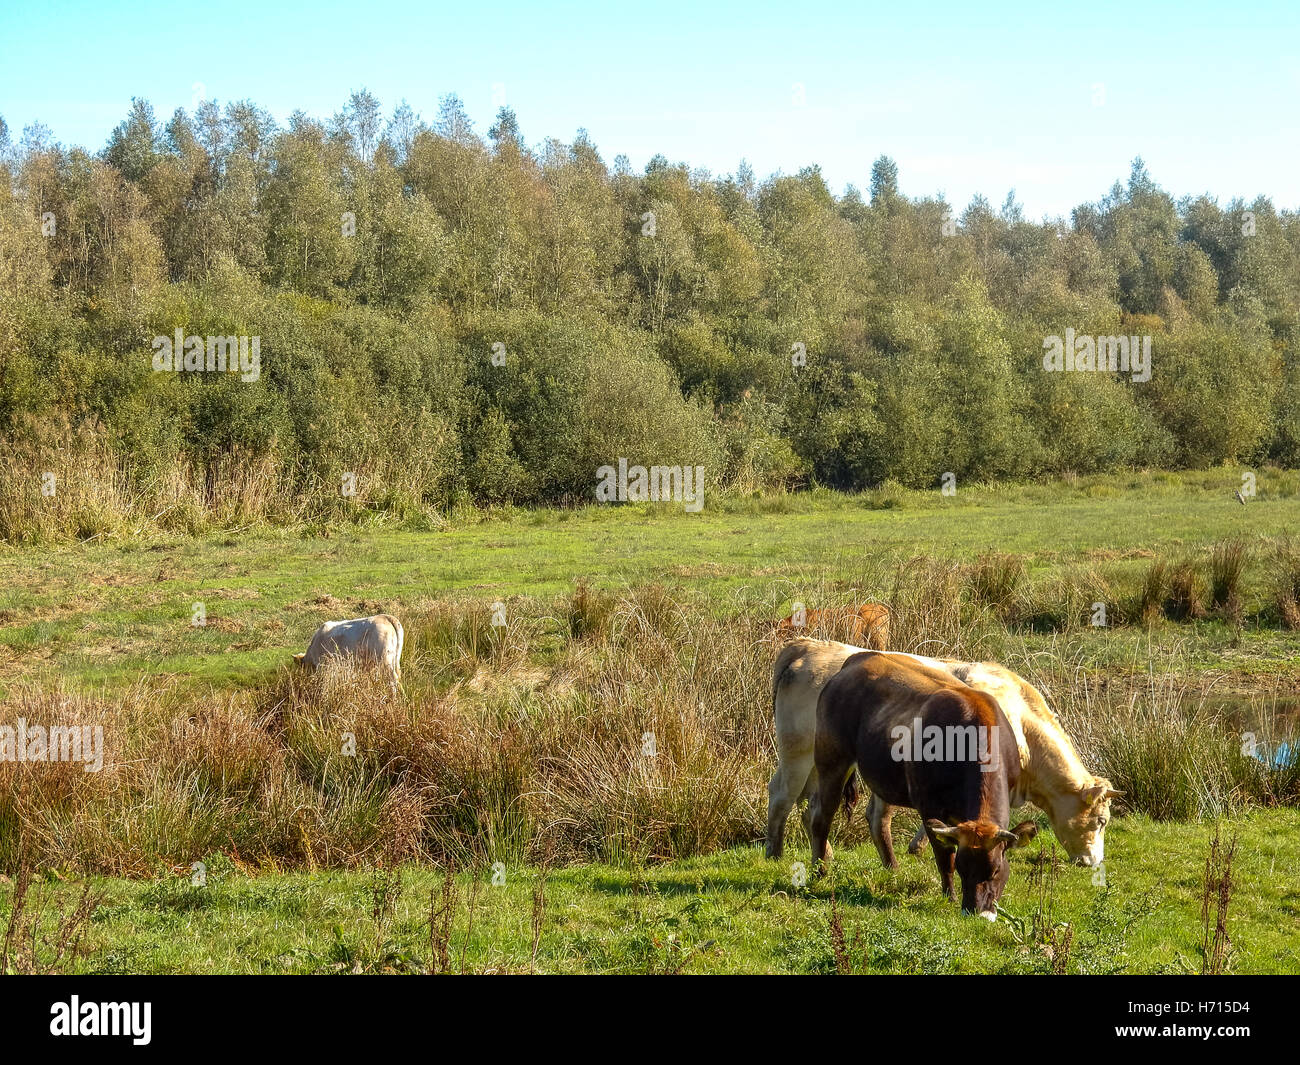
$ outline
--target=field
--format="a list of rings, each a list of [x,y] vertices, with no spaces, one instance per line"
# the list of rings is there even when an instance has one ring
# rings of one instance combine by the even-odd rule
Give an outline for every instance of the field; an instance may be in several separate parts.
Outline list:
[[[701,515],[652,506],[451,513],[439,528],[364,523],[330,527],[225,529],[201,536],[0,549],[0,719],[102,724],[106,767],[0,764],[0,918],[23,896],[13,928],[38,937],[10,968],[160,972],[243,971],[931,972],[1300,971],[1300,769],[1247,756],[1296,739],[1300,644],[1295,630],[1300,554],[1286,534],[1300,519],[1300,477],[1266,470],[1245,507],[1234,499],[1238,470],[963,488],[955,497],[891,488],[850,496],[824,492],[711,499]],[[897,649],[1000,661],[1025,674],[1050,697],[1090,765],[1127,792],[1108,835],[1104,875],[1054,861],[1050,829],[1014,858],[1003,922],[967,922],[939,895],[933,862],[905,857],[897,874],[882,870],[859,822],[837,826],[833,877],[798,886],[807,844],[794,818],[782,863],[760,856],[766,780],[775,764],[770,712],[771,623],[800,601],[812,607],[867,599],[891,604]],[[365,674],[298,678],[286,666],[322,619],[395,612],[407,628],[403,698],[392,703]],[[1234,847],[1225,957],[1204,958],[1207,860],[1215,833]],[[80,949],[59,951],[59,927],[85,932]],[[916,822],[898,818],[899,847]],[[102,900],[76,908],[86,887]]]
[[[1040,903],[1031,876],[1041,862],[1037,851],[1018,859],[1003,903],[1026,927],[963,920],[939,894],[932,863],[908,859],[896,874],[883,871],[870,845],[841,853],[836,904],[845,936],[842,952],[835,948],[829,888],[795,889],[788,873],[748,847],[651,867],[578,866],[541,872],[535,867],[508,870],[500,887],[481,874],[472,919],[470,875],[458,877],[455,918],[445,936],[429,935],[431,894],[436,908],[443,902],[443,879],[425,867],[406,866],[397,877],[331,870],[250,877],[217,864],[203,889],[183,878],[111,882],[89,934],[99,948],[84,968],[109,973],[298,973],[422,971],[444,955],[448,972],[715,973],[831,973],[836,971],[905,973],[1200,972],[1202,959],[1201,892],[1207,833],[1204,826],[1158,824],[1134,816],[1118,822],[1109,839],[1111,883],[1105,891],[1093,886],[1089,869],[1061,868],[1045,933],[1033,934]],[[1292,872],[1300,861],[1300,818],[1292,811],[1264,811],[1241,820],[1235,874],[1240,884],[1230,917],[1236,973],[1300,973],[1300,894]],[[70,902],[76,892],[61,884],[50,894]],[[1074,928],[1073,942],[1062,951],[1063,924]],[[534,954],[534,916],[540,912],[542,930]]]

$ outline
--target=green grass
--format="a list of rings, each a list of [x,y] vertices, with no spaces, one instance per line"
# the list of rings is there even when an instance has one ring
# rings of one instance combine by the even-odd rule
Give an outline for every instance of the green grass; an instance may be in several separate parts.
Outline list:
[[[183,875],[148,881],[104,880],[105,902],[93,921],[82,971],[164,973],[313,973],[343,971],[420,971],[430,963],[429,894],[439,890],[441,876],[430,868],[403,867],[400,891],[390,917],[375,921],[371,873],[331,871],[245,876],[219,855],[209,859],[208,885],[195,889]],[[536,970],[557,973],[823,973],[835,971],[828,879],[801,890],[791,882],[791,864],[807,854],[792,848],[782,862],[767,862],[756,848],[738,849],[641,870],[592,865],[547,871]],[[1096,884],[1094,870],[1062,865],[1051,898],[1051,924],[1069,923],[1075,934],[1066,970],[1081,973],[1199,971],[1201,954],[1201,885],[1211,826],[1162,824],[1130,816],[1109,831],[1105,887]],[[869,972],[1037,973],[1051,969],[1045,948],[1005,919],[993,924],[959,916],[957,907],[941,897],[932,860],[902,855],[900,871],[887,872],[869,845],[837,851],[834,878],[850,967]],[[1239,835],[1229,919],[1235,973],[1300,973],[1300,811],[1257,811],[1223,827]],[[534,888],[543,874],[535,867],[506,867],[503,886],[491,886],[491,872],[481,870],[472,928],[468,920],[471,873],[459,874],[457,915],[450,940],[453,971],[526,973],[532,966]],[[1029,876],[1042,859],[1037,843],[1016,853],[1003,908],[1030,928],[1040,897]],[[59,883],[51,896],[68,906],[74,887]],[[8,909],[8,885],[0,888],[0,920]]]
[[[1155,557],[1174,556],[1234,535],[1273,540],[1300,522],[1300,501],[1291,472],[1260,473],[1260,496],[1243,509],[1230,495],[1238,473],[1227,470],[1082,478],[1071,484],[970,487],[947,499],[936,492],[870,493],[852,498],[832,493],[718,500],[696,515],[666,505],[509,512],[439,532],[412,532],[383,527],[344,527],[319,538],[299,531],[250,530],[186,539],[0,550],[0,688],[18,677],[65,681],[82,688],[117,687],[144,676],[179,677],[182,682],[224,689],[264,682],[324,619],[407,607],[438,597],[469,597],[485,602],[527,595],[526,612],[545,614],[545,598],[570,591],[580,574],[607,588],[653,580],[705,594],[717,612],[736,610],[739,601],[768,603],[774,617],[828,580],[872,594],[870,560],[939,555],[968,560],[990,551],[1023,556],[1031,583],[1087,566],[1134,578]],[[1249,661],[1227,642],[1228,625],[1215,620],[1173,627],[1171,639],[1192,641],[1198,670],[1300,670],[1300,646],[1291,634],[1249,622],[1266,605],[1267,575],[1260,572],[1247,581]],[[1136,628],[1091,633],[1094,655],[1127,665],[1145,656],[1182,653],[1162,640],[1153,648]],[[205,603],[207,626],[190,625],[192,603]],[[1051,648],[1051,639],[1036,639],[1029,648]]]
[[[701,515],[652,506],[495,512],[437,532],[368,525],[323,530],[230,530],[202,537],[0,549],[0,696],[51,713],[67,689],[87,694],[73,709],[120,723],[126,759],[116,783],[54,776],[44,838],[46,902],[70,908],[86,870],[156,875],[92,881],[106,892],[81,969],[100,972],[317,972],[421,969],[430,962],[429,901],[441,875],[430,864],[402,866],[402,890],[391,917],[373,919],[373,874],[358,866],[420,801],[437,838],[511,863],[499,888],[483,869],[469,929],[470,873],[460,873],[452,968],[476,972],[530,970],[537,866],[512,863],[541,840],[556,809],[572,820],[584,854],[624,862],[550,869],[535,968],[545,972],[828,972],[839,966],[878,972],[1043,972],[1049,954],[1013,921],[965,921],[939,892],[932,860],[903,857],[898,873],[882,870],[869,844],[839,846],[834,877],[845,948],[834,950],[828,880],[797,890],[790,867],[808,853],[796,828],[781,865],[734,843],[761,835],[762,784],[771,768],[768,658],[757,642],[761,627],[791,604],[889,597],[896,568],[916,558],[978,563],[959,625],[934,648],[999,658],[1051,685],[1077,726],[1132,718],[1131,694],[1161,708],[1222,705],[1233,752],[1237,703],[1275,716],[1281,736],[1300,676],[1300,639],[1270,614],[1277,577],[1267,555],[1300,517],[1296,475],[1263,471],[1250,506],[1232,500],[1236,469],[963,488],[955,498],[893,489],[849,497],[827,492],[712,501]],[[1087,869],[1060,868],[1050,923],[1073,929],[1068,971],[1182,971],[1199,968],[1201,881],[1212,828],[1208,822],[1160,822],[1123,810],[1107,833],[1106,888]],[[379,764],[399,752],[404,776],[380,771],[344,810],[330,775],[313,767],[356,695],[299,694],[288,737],[267,732],[259,715],[295,695],[280,670],[321,621],[385,609],[407,618],[406,698],[394,717],[377,702],[357,718]],[[1230,923],[1236,972],[1300,972],[1300,810],[1252,808],[1245,792],[1222,804],[1239,839]],[[1076,619],[1060,631],[1024,610],[1026,595],[1050,617],[1055,587],[1105,582],[1115,597],[1138,594],[1155,559],[1190,559],[1207,571],[1213,544],[1241,535],[1251,547],[1241,586],[1242,626],[1220,617],[1093,628]],[[643,720],[677,739],[677,754],[628,790],[624,747],[639,742]],[[481,825],[503,826],[520,811],[496,809],[502,780],[525,796],[559,785],[507,853]],[[643,865],[615,840],[595,852],[585,835],[609,813],[628,835],[689,857]],[[1030,928],[1039,897],[1029,875],[1039,864],[1037,845],[1017,854],[1004,908]],[[461,649],[494,599],[509,604],[509,647]],[[710,807],[690,808],[725,771],[727,829],[691,843]],[[209,885],[196,889],[165,865],[186,865],[204,853]],[[622,806],[609,812],[588,796],[591,769]],[[313,833],[268,798],[287,786]],[[572,593],[579,578],[594,590],[577,617]],[[77,839],[127,841],[78,855]],[[322,839],[345,857],[315,867]],[[267,809],[282,819],[284,840],[267,836]],[[573,779],[553,772],[566,753],[576,755]],[[207,625],[190,625],[193,602],[205,603]],[[0,928],[13,887],[0,878]],[[914,586],[929,595],[942,586],[921,573]]]

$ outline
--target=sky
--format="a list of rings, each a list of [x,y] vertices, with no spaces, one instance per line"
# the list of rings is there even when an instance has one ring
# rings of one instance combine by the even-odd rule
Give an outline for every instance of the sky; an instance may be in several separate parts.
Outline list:
[[[27,124],[40,120],[62,144],[100,150],[136,95],[150,100],[161,120],[201,98],[252,99],[283,123],[295,108],[324,120],[340,110],[352,90],[366,86],[390,112],[403,98],[430,123],[444,94],[458,94],[482,134],[503,102],[516,112],[526,142],[569,141],[584,127],[608,164],[621,153],[640,171],[655,153],[723,176],[747,159],[759,177],[817,164],[837,195],[850,183],[866,190],[872,161],[884,153],[897,160],[901,190],[909,196],[941,195],[960,212],[978,192],[998,207],[1012,188],[1028,218],[1067,217],[1072,207],[1101,199],[1140,154],[1154,179],[1176,197],[1208,193],[1222,202],[1265,194],[1280,208],[1300,208],[1300,2],[1268,0],[1215,5],[1200,3],[1049,4],[895,3],[638,3],[398,2],[280,4],[239,0],[186,10],[182,3],[0,2],[0,111],[16,141]]]

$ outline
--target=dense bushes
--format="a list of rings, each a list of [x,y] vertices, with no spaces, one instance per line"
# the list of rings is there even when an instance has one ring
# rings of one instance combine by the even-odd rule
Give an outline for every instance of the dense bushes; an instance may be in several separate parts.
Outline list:
[[[707,412],[683,397],[672,374],[639,333],[610,323],[529,313],[490,315],[464,339],[472,408],[496,415],[498,424],[510,427],[509,439],[501,442],[500,461],[517,463],[521,471],[510,494],[520,502],[541,502],[569,497],[591,499],[597,467],[625,456],[631,463],[704,466],[716,476],[716,444]],[[492,362],[494,347],[503,364]]]
[[[609,168],[585,135],[529,150],[508,110],[483,140],[451,97],[432,128],[403,111],[383,130],[376,100],[362,91],[328,124],[297,114],[284,129],[248,102],[177,113],[163,126],[140,100],[98,156],[56,145],[37,127],[13,146],[0,123],[0,429],[18,494],[35,491],[43,468],[17,459],[66,450],[69,434],[93,434],[128,510],[151,518],[165,483],[196,486],[186,508],[279,521],[285,514],[424,513],[462,501],[543,503],[591,497],[597,467],[622,455],[640,464],[706,465],[711,491],[806,484],[934,486],[946,472],[966,480],[1145,467],[1299,462],[1300,222],[1264,199],[1222,207],[1205,197],[1175,204],[1136,162],[1128,182],[1064,222],[1027,223],[1012,199],[997,213],[979,197],[956,219],[943,201],[903,197],[888,158],[873,167],[869,201],[851,187],[836,198],[815,167],[758,183],[747,167],[721,179],[657,158],[638,176],[620,158]],[[189,336],[259,336],[262,373],[252,382],[230,375],[152,372],[151,339],[180,328]],[[1045,373],[1044,338],[1079,335],[1152,337],[1151,380],[1120,373]],[[235,465],[266,472],[262,513],[218,498]],[[42,519],[43,534],[75,535],[70,525]],[[347,473],[358,475],[355,497],[339,491]],[[17,526],[4,535],[37,535],[37,525]]]

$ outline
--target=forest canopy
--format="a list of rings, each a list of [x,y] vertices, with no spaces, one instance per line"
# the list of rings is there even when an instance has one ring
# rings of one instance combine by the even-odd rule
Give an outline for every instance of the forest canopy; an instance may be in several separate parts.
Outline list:
[[[236,506],[272,518],[287,505],[333,508],[349,472],[366,507],[405,513],[469,502],[553,503],[592,499],[597,468],[624,455],[634,462],[703,465],[713,491],[821,484],[853,490],[892,480],[907,485],[1122,469],[1300,462],[1300,219],[1262,197],[1221,204],[1208,195],[1174,201],[1136,159],[1126,180],[1062,220],[1028,221],[1011,194],[998,210],[981,197],[963,208],[902,192],[898,167],[883,155],[858,187],[835,195],[816,166],[759,180],[746,164],[722,177],[657,157],[639,174],[620,156],[608,164],[586,134],[530,145],[508,108],[480,136],[453,95],[428,124],[403,103],[389,115],[362,89],[327,123],[296,112],[283,127],[252,102],[204,103],[161,120],[138,98],[100,152],[59,145],[40,124],[16,136],[0,125],[0,423],[9,480],[61,464],[99,470],[116,496],[172,507],[188,492],[202,507]],[[1044,342],[1069,330],[1079,335],[1151,337],[1150,381],[1123,373],[1045,373]],[[150,342],[181,329],[186,336],[259,337],[260,374],[155,373]]]

